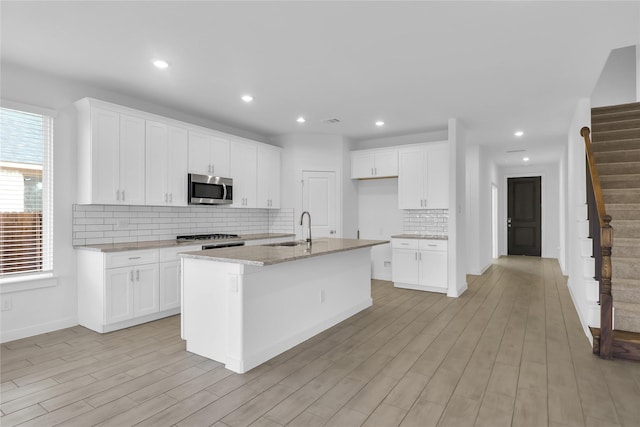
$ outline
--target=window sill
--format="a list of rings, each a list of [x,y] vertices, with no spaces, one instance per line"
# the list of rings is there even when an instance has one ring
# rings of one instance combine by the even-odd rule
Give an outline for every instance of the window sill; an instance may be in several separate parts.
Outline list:
[[[0,294],[10,293],[52,287],[57,285],[57,278],[53,276],[52,272],[47,273],[40,273],[28,274],[14,277],[4,278],[0,278]]]

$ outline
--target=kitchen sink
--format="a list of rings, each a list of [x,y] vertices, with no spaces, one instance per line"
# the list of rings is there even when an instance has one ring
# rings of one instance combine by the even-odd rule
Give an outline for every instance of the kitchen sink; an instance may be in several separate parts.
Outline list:
[[[275,243],[262,245],[262,246],[275,247],[281,247],[279,246],[286,247],[293,247],[301,245],[305,245],[308,243],[304,240],[299,240],[301,241],[291,241]]]

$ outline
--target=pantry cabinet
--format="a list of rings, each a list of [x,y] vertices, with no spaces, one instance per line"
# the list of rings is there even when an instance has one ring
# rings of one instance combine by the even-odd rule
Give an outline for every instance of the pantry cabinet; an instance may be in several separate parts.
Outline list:
[[[257,207],[262,208],[275,209],[280,208],[281,156],[281,149],[279,148],[264,144],[258,144],[257,149],[257,181],[256,185],[257,193]]]
[[[78,136],[78,202],[85,204],[118,204],[141,205],[145,203],[145,119],[92,105],[87,98],[77,102],[79,131]]]
[[[225,177],[229,177],[229,167],[230,143],[228,139],[201,132],[189,131],[188,140],[188,168],[189,172],[198,174]]]
[[[256,187],[257,181],[257,143],[252,141],[244,140],[232,140],[230,147],[230,175],[233,180],[233,203],[230,207],[253,208],[257,207],[257,191]]]
[[[449,209],[448,149],[447,143],[428,143],[399,149],[398,193],[400,209]]]
[[[447,279],[447,240],[417,239],[393,239],[392,241],[392,278],[395,287],[435,292],[446,293],[448,288]]]
[[[154,121],[146,121],[146,165],[145,169],[146,193],[145,199],[147,205],[166,206],[187,206],[187,154],[188,134],[186,129],[177,127]]]
[[[357,179],[392,177],[398,176],[398,149],[372,149],[370,150],[361,150],[351,152],[351,179]]]

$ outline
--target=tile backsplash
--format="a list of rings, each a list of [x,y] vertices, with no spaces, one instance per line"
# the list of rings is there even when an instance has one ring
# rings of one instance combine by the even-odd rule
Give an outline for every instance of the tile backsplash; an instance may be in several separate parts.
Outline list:
[[[174,239],[178,235],[213,233],[254,234],[263,233],[294,233],[294,209],[251,209],[203,206],[173,207],[104,205],[103,205],[73,205],[73,245],[101,244]]]
[[[405,234],[426,234],[442,236],[448,236],[448,209],[433,209],[431,210],[405,210],[403,217],[403,230]]]

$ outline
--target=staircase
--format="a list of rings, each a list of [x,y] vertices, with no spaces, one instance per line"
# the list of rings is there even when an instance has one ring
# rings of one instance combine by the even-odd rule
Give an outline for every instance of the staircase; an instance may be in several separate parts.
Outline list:
[[[613,218],[611,222],[614,232],[613,250],[611,255],[612,267],[612,279],[611,290],[613,297],[614,317],[614,330],[640,334],[640,102],[592,109],[592,146],[599,175],[606,212]]]

